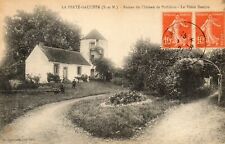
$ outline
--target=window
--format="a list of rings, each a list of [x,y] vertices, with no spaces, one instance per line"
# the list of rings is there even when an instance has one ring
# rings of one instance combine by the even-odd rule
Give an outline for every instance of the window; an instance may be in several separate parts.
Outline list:
[[[83,67],[79,66],[77,68],[77,75],[81,75],[82,71],[81,67],[82,68]]]
[[[59,75],[59,64],[54,64],[54,73],[55,75]]]
[[[94,48],[95,46],[95,42],[90,42],[89,44],[90,48]]]

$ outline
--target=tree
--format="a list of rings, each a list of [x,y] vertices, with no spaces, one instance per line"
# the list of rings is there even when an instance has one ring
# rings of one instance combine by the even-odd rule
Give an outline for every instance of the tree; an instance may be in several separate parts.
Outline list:
[[[166,90],[170,97],[175,98],[190,97],[194,96],[195,91],[196,92],[203,86],[204,82],[204,78],[205,76],[203,75],[204,67],[204,63],[202,60],[198,60],[197,62],[196,58],[183,58],[175,63],[171,68],[170,70],[170,74],[167,76],[166,81]]]
[[[153,44],[148,40],[139,39],[136,43],[132,52],[127,59],[126,64],[124,69],[125,73],[125,76],[128,80],[130,84],[133,89],[138,90],[148,89],[152,91],[155,91],[161,94],[165,93],[164,92],[164,86],[163,81],[167,74],[167,69],[175,63],[178,57],[176,53],[172,50],[162,50],[159,45]]]
[[[32,13],[27,13],[23,11],[17,11],[17,14],[11,17],[6,17],[5,26],[5,32],[6,30],[5,37],[7,54],[3,64],[9,72],[10,77],[24,78],[24,74],[25,60],[31,52],[37,43],[42,42],[48,46],[67,49],[79,51],[80,29],[78,26],[70,24],[64,21],[54,12],[41,6],[39,6],[34,9]]]
[[[136,43],[133,50],[127,59],[126,64],[124,69],[126,78],[130,84],[131,87],[136,90],[142,90],[146,89],[151,91],[155,91],[157,93],[162,96],[163,95],[167,94],[166,89],[165,89],[167,84],[166,79],[170,72],[169,70],[175,63],[181,59],[186,58],[199,58],[203,55],[201,50],[194,50],[190,51],[189,49],[178,50],[168,49],[161,49],[159,45],[155,44],[153,44],[148,40],[141,39],[136,42]],[[196,62],[199,59],[195,59]]]
[[[108,81],[110,81],[112,79],[112,75],[114,68],[113,64],[109,59],[103,58],[99,58],[101,59],[96,59],[94,62],[95,67],[96,65],[96,70],[99,74],[101,79]]]

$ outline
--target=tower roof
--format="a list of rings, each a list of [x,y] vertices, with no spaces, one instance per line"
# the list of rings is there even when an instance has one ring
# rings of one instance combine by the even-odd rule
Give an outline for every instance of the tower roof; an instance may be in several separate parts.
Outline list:
[[[83,39],[95,39],[102,40],[106,40],[102,35],[101,33],[100,33],[95,29],[93,30],[86,35]]]

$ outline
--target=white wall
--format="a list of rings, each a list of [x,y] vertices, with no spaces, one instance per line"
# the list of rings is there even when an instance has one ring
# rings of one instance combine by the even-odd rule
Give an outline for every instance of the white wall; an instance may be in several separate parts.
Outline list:
[[[104,49],[104,57],[107,58],[108,58],[108,44],[107,40],[99,40],[98,45]]]
[[[53,71],[53,67],[51,62],[49,62],[47,57],[45,55],[41,50],[39,46],[37,45],[33,50],[26,60],[25,69],[25,74],[28,74],[32,76],[39,76],[40,78],[40,82],[43,83],[47,82],[47,73]]]
[[[68,64],[60,63],[56,63],[59,64],[59,75],[62,80],[63,78],[63,71],[64,67],[67,67],[68,75],[67,75],[69,80],[71,81],[75,78],[74,77],[80,76],[83,74],[85,74],[89,76],[90,76],[91,66],[84,65]],[[81,67],[81,71],[81,75],[78,75],[77,74],[77,67],[79,66]],[[53,69],[53,65],[52,63],[52,67]]]

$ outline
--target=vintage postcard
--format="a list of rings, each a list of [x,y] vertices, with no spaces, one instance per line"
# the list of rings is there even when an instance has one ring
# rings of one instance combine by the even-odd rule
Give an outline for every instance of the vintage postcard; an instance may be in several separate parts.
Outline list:
[[[0,0],[0,144],[225,144],[225,0],[137,0],[16,0]]]

